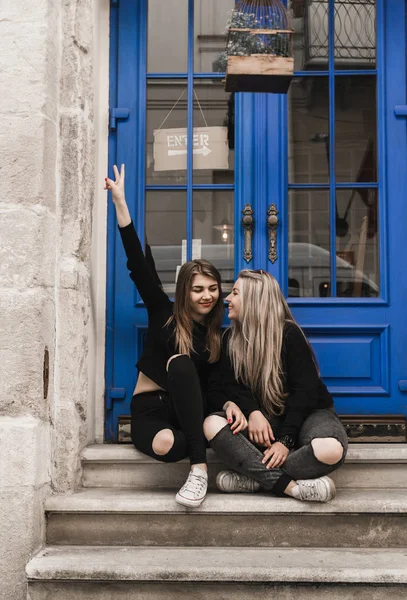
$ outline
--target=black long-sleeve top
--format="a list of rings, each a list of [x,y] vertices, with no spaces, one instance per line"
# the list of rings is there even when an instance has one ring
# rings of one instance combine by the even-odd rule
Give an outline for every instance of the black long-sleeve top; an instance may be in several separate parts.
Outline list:
[[[136,365],[139,370],[163,389],[167,390],[167,374],[166,367],[168,359],[178,352],[175,339],[175,324],[174,320],[167,326],[168,319],[173,315],[173,304],[161,287],[159,278],[155,270],[154,262],[147,252],[147,260],[143,252],[141,244],[132,222],[127,226],[119,229],[127,258],[127,267],[130,272],[130,276],[137,288],[148,312],[148,330],[142,354]],[[209,357],[209,352],[207,348],[207,326],[193,321],[193,351],[190,357],[197,369],[204,393],[206,392],[208,377],[213,365],[208,363]]]
[[[284,328],[281,357],[284,375],[283,382],[283,390],[286,395],[285,402],[285,407],[279,436],[290,435],[296,440],[302,424],[309,414],[315,409],[325,408],[333,406],[333,400],[325,385],[322,381],[318,373],[311,350],[300,329],[293,323],[287,322]],[[229,336],[227,331],[222,342],[222,352],[217,371],[211,378],[210,390],[214,397],[219,399],[222,390],[224,397],[224,401],[230,400],[236,403],[247,417],[255,410],[261,410],[260,403],[252,393],[248,387],[236,380],[227,349]]]

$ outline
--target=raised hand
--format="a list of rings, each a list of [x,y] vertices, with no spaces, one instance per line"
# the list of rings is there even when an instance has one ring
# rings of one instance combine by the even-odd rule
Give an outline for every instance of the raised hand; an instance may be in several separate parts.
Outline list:
[[[105,178],[105,190],[110,190],[112,194],[112,199],[115,204],[125,202],[125,165],[123,164],[121,165],[120,174],[116,165],[113,166],[113,169],[115,177],[115,181],[109,178]]]
[[[114,181],[106,177],[104,189],[111,191],[112,199],[116,209],[117,221],[120,228],[125,227],[131,223],[131,219],[125,198],[125,165],[121,164],[120,174],[116,165],[113,166],[113,169],[115,177]]]

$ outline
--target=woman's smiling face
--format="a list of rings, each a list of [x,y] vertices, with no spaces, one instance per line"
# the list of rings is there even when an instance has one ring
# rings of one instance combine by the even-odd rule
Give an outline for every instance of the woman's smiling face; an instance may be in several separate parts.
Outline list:
[[[226,300],[228,303],[228,316],[230,320],[239,321],[240,312],[241,306],[241,291],[242,283],[241,279],[237,279],[237,280],[234,284],[232,291],[227,297]]]
[[[190,308],[192,319],[198,322],[204,321],[206,316],[210,313],[215,306],[219,298],[219,287],[216,280],[206,275],[197,273],[194,276],[190,293]]]

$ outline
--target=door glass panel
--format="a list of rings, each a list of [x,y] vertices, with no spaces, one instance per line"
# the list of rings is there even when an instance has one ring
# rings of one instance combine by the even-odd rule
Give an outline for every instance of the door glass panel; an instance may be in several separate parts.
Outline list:
[[[289,297],[323,297],[330,296],[330,246],[329,223],[329,190],[290,190],[289,195],[288,215],[289,219],[288,293]]]
[[[233,191],[213,189],[195,191],[193,197],[193,236],[197,253],[196,257],[201,257],[213,263],[220,272],[222,279],[223,292],[230,293],[234,279],[234,196]]]
[[[156,270],[166,293],[174,295],[177,269],[182,263],[182,240],[186,240],[186,192],[177,190],[171,191],[157,191],[146,191],[146,212],[145,225],[146,239],[151,248]]]
[[[236,0],[195,0],[194,15],[195,22],[194,29],[194,36],[195,40],[194,47],[195,54],[194,61],[194,71],[198,73],[223,72],[226,70],[226,55],[225,51],[227,38],[225,30],[227,22],[230,16]]]
[[[196,80],[194,84],[194,148],[193,161],[194,167],[193,176],[194,184],[234,184],[234,104],[233,95],[225,92],[223,83],[219,80]],[[211,168],[205,168],[207,164]]]
[[[336,180],[343,182],[377,182],[377,129],[376,114],[377,110],[376,91],[376,76],[358,76],[346,77],[338,76],[335,81],[335,109],[336,131],[335,135],[336,149]]]
[[[327,77],[306,77],[293,79],[288,96],[289,116],[289,182],[294,183],[329,183],[329,94]]]
[[[335,0],[334,4],[335,20],[335,68],[354,69],[374,69],[376,65],[376,0]],[[321,4],[323,3],[313,0],[313,4]],[[324,4],[328,4],[325,0]]]
[[[339,220],[336,225],[337,233],[336,241],[337,263],[337,297],[377,297],[379,293],[379,264],[378,241],[378,189],[362,189],[355,189],[337,190],[336,198]]]
[[[375,68],[376,56],[376,0],[336,0],[334,4],[335,26],[335,69],[342,69]],[[314,0],[305,2],[301,0],[291,0],[290,4],[293,16],[294,42],[295,70],[328,69],[329,45],[328,8],[329,0]]]
[[[188,41],[188,0],[153,0],[148,0],[148,52],[147,69],[149,73],[178,73],[187,71]]]
[[[187,90],[186,81],[168,80],[149,80],[147,84],[147,118],[146,141],[146,185],[181,185],[186,183],[186,168],[176,168],[181,163],[181,167],[186,167],[185,156],[173,154],[184,148],[187,123]]]

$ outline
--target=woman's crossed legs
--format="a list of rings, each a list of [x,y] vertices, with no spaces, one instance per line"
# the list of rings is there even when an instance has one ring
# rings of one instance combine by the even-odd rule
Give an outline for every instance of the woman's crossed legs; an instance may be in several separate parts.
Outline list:
[[[215,452],[227,466],[247,477],[246,481],[229,472],[229,487],[234,488],[227,491],[253,491],[261,487],[279,496],[289,495],[300,499],[319,500],[327,500],[334,497],[335,490],[333,482],[326,475],[339,467],[345,459],[347,448],[347,437],[344,429],[333,409],[314,410],[305,421],[301,429],[298,441],[299,448],[291,452],[282,467],[269,469],[263,462],[263,453],[247,439],[247,433],[233,435],[225,419],[218,415],[211,415],[205,420],[204,427],[205,434]],[[223,480],[227,483],[227,479],[223,474]],[[257,482],[257,486],[253,486],[253,480]]]

